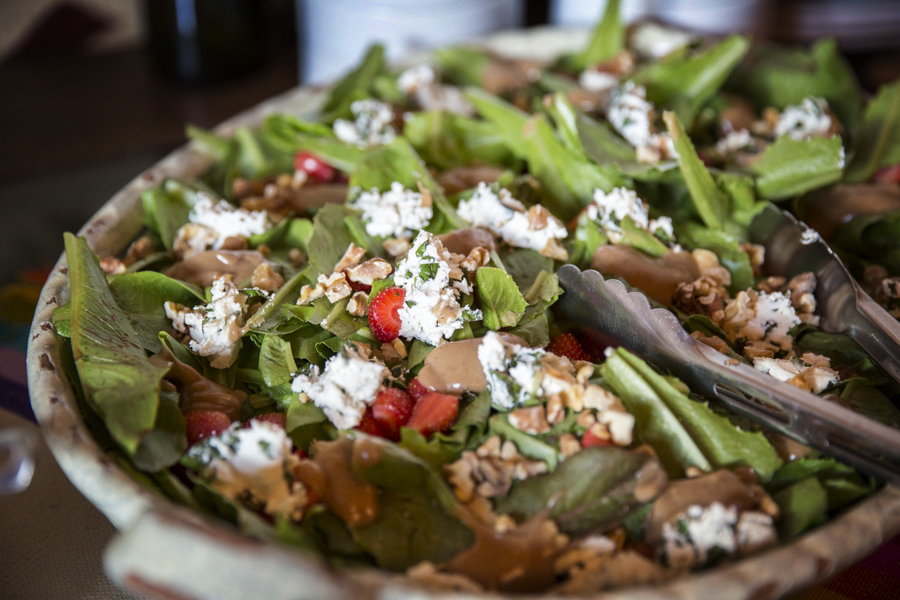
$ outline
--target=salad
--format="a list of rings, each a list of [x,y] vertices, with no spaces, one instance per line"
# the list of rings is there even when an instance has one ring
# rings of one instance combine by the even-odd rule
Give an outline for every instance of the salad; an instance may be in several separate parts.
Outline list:
[[[587,593],[612,587],[657,583],[788,541],[875,490],[879,484],[837,461],[747,422],[622,348],[598,346],[552,312],[562,290],[554,272],[567,262],[621,279],[676,313],[692,336],[760,372],[897,427],[897,385],[849,339],[817,329],[815,276],[769,277],[762,247],[747,243],[747,225],[760,210],[774,201],[810,220],[886,308],[900,311],[896,236],[900,134],[900,82],[884,87],[865,105],[852,73],[829,40],[806,50],[756,44],[737,34],[714,42],[649,22],[625,29],[612,1],[583,50],[543,64],[511,60],[471,47],[436,51],[432,62],[394,70],[375,45],[359,66],[335,85],[314,120],[274,113],[257,130],[241,127],[229,139],[194,127],[188,134],[216,162],[196,181],[167,180],[143,195],[144,231],[121,256],[95,256],[82,238],[65,236],[71,297],[53,316],[80,407],[97,440],[125,469],[158,493],[233,524],[255,537],[289,544],[344,568],[378,567],[430,586],[471,591]]]

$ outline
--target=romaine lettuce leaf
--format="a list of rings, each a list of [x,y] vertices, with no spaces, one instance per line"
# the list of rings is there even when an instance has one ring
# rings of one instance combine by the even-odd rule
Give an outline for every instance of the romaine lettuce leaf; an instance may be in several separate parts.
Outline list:
[[[352,116],[350,109],[352,102],[369,96],[374,79],[385,70],[384,46],[374,43],[368,50],[362,61],[357,68],[350,72],[333,86],[320,110],[320,118],[323,123],[330,124],[340,118],[348,118]]]
[[[760,197],[769,200],[784,200],[833,183],[841,179],[845,160],[841,136],[834,136],[830,138],[814,137],[808,140],[795,140],[786,135],[778,138],[773,144],[766,148],[759,160],[750,167],[750,171],[756,176],[756,187]]]
[[[482,267],[476,271],[476,290],[478,299],[484,318],[484,323],[489,329],[496,330],[506,327],[511,327],[517,324],[528,306],[523,296],[512,277],[500,269],[489,267]]]
[[[503,137],[492,123],[475,119],[446,111],[425,111],[410,114],[404,125],[403,134],[423,159],[429,164],[443,170],[475,163],[499,165],[519,170],[519,162],[504,144]]]
[[[845,174],[845,181],[855,183],[868,181],[878,168],[900,163],[900,80],[891,84],[882,86],[876,96],[866,108],[861,126],[854,146],[855,152]]]

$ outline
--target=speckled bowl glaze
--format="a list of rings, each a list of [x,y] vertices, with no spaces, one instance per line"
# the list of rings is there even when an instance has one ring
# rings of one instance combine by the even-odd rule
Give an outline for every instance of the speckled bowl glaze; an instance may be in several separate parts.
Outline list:
[[[34,318],[27,358],[29,388],[33,407],[51,451],[73,484],[122,532],[107,551],[104,565],[112,578],[132,590],[160,598],[236,599],[363,598],[395,599],[432,598],[473,598],[486,596],[424,589],[393,575],[369,569],[332,570],[315,557],[273,542],[261,542],[239,534],[235,529],[192,512],[145,488],[99,448],[79,411],[71,387],[62,370],[59,343],[51,323],[53,309],[69,300],[66,260],[63,255],[55,267],[42,292]],[[900,531],[900,490],[888,486],[828,523],[797,540],[758,555],[656,587],[631,588],[598,593],[590,597],[619,600],[716,598],[722,600],[761,600],[785,596],[819,582],[859,560]],[[157,185],[164,177],[189,178],[202,173],[212,162],[192,144],[185,145],[136,178],[101,208],[80,232],[98,255],[119,254],[142,229],[140,193]],[[546,28],[501,34],[481,41],[484,45],[504,55],[533,58],[547,57],[581,46],[586,33]],[[261,104],[222,124],[216,131],[227,135],[240,125],[255,125],[272,112],[312,114],[325,95],[320,89],[298,88]]]

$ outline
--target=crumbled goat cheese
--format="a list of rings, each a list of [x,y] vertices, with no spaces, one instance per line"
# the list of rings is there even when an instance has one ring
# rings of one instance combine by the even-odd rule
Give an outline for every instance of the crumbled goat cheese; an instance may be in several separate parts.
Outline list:
[[[398,314],[401,320],[400,336],[408,339],[415,338],[435,346],[450,338],[455,330],[461,329],[466,321],[482,319],[481,311],[461,306],[458,299],[460,293],[471,293],[473,289],[458,267],[454,270],[451,265],[452,255],[427,231],[420,231],[406,256],[398,261],[394,277],[394,283],[405,290],[405,301]],[[458,276],[451,278],[451,273]]]
[[[336,120],[333,127],[335,135],[342,141],[363,148],[378,145],[388,144],[394,140],[396,135],[394,128],[391,124],[394,117],[392,109],[388,105],[373,99],[355,100],[351,105],[351,111],[354,118],[353,122],[342,119]]]
[[[821,238],[817,231],[809,227],[805,227],[802,232],[800,240],[801,244],[806,245],[812,244],[820,240]]]
[[[628,82],[614,92],[607,110],[607,118],[610,123],[636,150],[636,157],[639,162],[655,163],[665,159],[674,159],[678,156],[669,133],[654,133],[654,124],[655,114],[654,105],[646,99],[646,89]]]
[[[675,51],[694,43],[696,36],[688,32],[663,26],[652,22],[648,22],[636,26],[630,38],[631,48],[642,57],[656,59],[662,58]]]
[[[505,342],[496,332],[489,331],[481,341],[477,353],[490,390],[492,403],[500,409],[509,409],[528,401],[539,389],[540,381],[539,377],[540,369],[539,360],[546,354],[543,350],[524,347],[517,344]]]
[[[347,206],[363,211],[362,217],[369,235],[385,237],[409,237],[414,232],[427,226],[433,215],[433,210],[430,195],[406,189],[400,182],[393,182],[389,191],[381,193],[376,189],[361,192],[357,198]]]
[[[586,210],[587,217],[596,223],[603,231],[611,243],[617,244],[621,242],[624,236],[621,224],[626,217],[630,218],[636,227],[646,230],[666,243],[672,243],[674,239],[673,223],[669,217],[662,217],[650,220],[646,206],[634,191],[620,186],[607,193],[599,189],[595,190],[592,202],[588,206]]]
[[[196,306],[192,309],[167,301],[164,306],[167,318],[171,320],[174,329],[180,333],[185,333],[190,336],[189,347],[197,355],[209,357],[211,366],[215,368],[226,368],[232,364],[240,347],[240,339],[244,332],[242,323],[246,308],[247,297],[226,277],[220,277],[213,282],[210,303]]]
[[[188,222],[202,227],[195,227],[190,243],[191,247],[203,245],[207,248],[217,249],[221,248],[226,239],[231,237],[246,238],[266,232],[272,225],[265,211],[248,211],[234,206],[224,200],[215,201],[201,192],[189,215]]]
[[[579,76],[578,82],[581,87],[592,92],[602,92],[613,89],[619,85],[619,78],[615,75],[607,72],[591,69],[582,72]]]
[[[738,550],[735,527],[738,521],[738,509],[734,506],[727,507],[716,501],[705,508],[698,505],[691,505],[674,527],[671,523],[663,523],[663,536],[665,553],[670,565],[674,567],[687,567],[704,564],[708,561],[710,552],[715,549],[730,555]]]
[[[558,242],[567,236],[566,227],[558,220],[541,208],[533,207],[527,211],[519,201],[512,198],[510,192],[502,187],[497,194],[485,183],[481,182],[471,197],[459,203],[458,214],[473,226],[486,228],[502,238],[504,242],[515,247],[527,248],[544,253],[558,246]],[[535,214],[541,214],[543,218],[534,218]]]
[[[740,129],[740,130],[728,132],[725,137],[719,140],[716,144],[716,151],[721,156],[727,156],[745,148],[753,145],[753,139],[747,129]]]
[[[431,85],[435,83],[437,79],[434,69],[430,65],[424,64],[419,64],[404,70],[397,79],[397,84],[399,88],[404,94],[409,95],[415,94],[417,90]]]
[[[791,294],[779,292],[768,293],[759,291],[754,307],[754,317],[736,332],[734,339],[757,340],[765,340],[779,347],[783,350],[790,350],[792,346],[792,340],[789,334],[790,329],[802,323],[791,303]]]
[[[274,515],[284,515],[296,520],[301,518],[308,499],[302,483],[290,484],[290,466],[297,460],[293,453],[292,443],[282,427],[251,419],[249,428],[234,427],[220,435],[208,439],[202,451],[208,458],[206,473],[211,481],[213,488],[226,497],[259,505],[268,513]]]
[[[361,421],[367,407],[373,403],[377,394],[390,374],[386,366],[382,363],[373,359],[369,360],[362,358],[353,348],[346,348],[328,360],[322,373],[314,364],[307,373],[296,374],[290,387],[294,392],[305,393],[316,406],[322,409],[326,417],[340,430],[356,427]]]
[[[753,365],[756,369],[784,382],[789,382],[817,394],[821,393],[831,385],[839,382],[840,378],[837,372],[830,368],[830,358],[810,353],[804,353],[802,358],[784,359],[779,359],[767,357],[757,357],[753,359]]]
[[[801,104],[786,107],[779,116],[774,132],[776,137],[787,135],[796,140],[803,140],[818,136],[825,136],[832,128],[833,122],[827,110],[829,104],[822,98],[808,97],[803,100]]]
[[[421,109],[426,111],[441,110],[469,116],[474,114],[474,108],[465,98],[462,90],[454,86],[440,84],[432,67],[424,64],[420,64],[405,70],[399,77],[397,83],[401,91],[406,95],[414,98]]]

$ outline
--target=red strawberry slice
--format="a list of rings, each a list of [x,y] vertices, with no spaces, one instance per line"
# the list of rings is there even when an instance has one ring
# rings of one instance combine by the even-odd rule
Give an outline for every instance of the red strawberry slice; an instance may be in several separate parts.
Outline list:
[[[264,422],[276,425],[284,429],[286,425],[286,413],[267,413],[260,415],[256,416],[253,420]]]
[[[415,402],[405,392],[396,388],[386,388],[379,391],[372,406],[372,413],[374,418],[382,427],[388,435],[388,438],[394,441],[400,441],[400,429],[407,424],[410,419]]]
[[[364,414],[360,423],[355,429],[363,432],[367,434],[379,437],[387,438],[388,434],[380,423],[374,419],[372,408],[370,406]]]
[[[430,390],[423,385],[417,378],[413,378],[407,385],[407,393],[413,400],[417,401],[427,394]]]
[[[437,432],[446,430],[454,423],[458,415],[459,401],[455,396],[433,392],[429,392],[420,398],[413,408],[412,414],[407,426],[428,437]]]
[[[296,154],[294,160],[294,164],[295,170],[304,171],[311,182],[320,183],[327,183],[333,181],[337,174],[336,170],[311,153],[303,151]]]
[[[401,320],[399,316],[399,309],[403,307],[406,291],[398,287],[388,287],[379,291],[369,304],[368,320],[370,328],[376,340],[382,343],[389,343],[398,337],[401,329]]]
[[[196,410],[187,412],[185,415],[186,434],[189,447],[206,438],[219,435],[230,427],[232,421],[228,416],[221,412],[215,411]]]
[[[610,439],[603,439],[593,434],[589,428],[584,434],[581,441],[582,448],[586,448],[594,446],[613,446],[614,442]]]
[[[581,360],[584,361],[590,361],[591,357],[582,347],[577,338],[572,333],[565,333],[555,336],[545,351],[568,358],[573,361]]]

